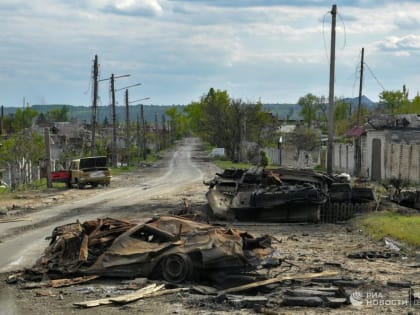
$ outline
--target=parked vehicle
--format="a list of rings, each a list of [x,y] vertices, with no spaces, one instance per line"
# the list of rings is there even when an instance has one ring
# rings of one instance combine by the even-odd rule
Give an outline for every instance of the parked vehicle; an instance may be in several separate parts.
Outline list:
[[[107,158],[104,156],[99,156],[95,157],[86,157],[78,159],[72,160],[69,170],[63,170],[59,171],[51,172],[51,180],[54,182],[65,182],[69,188],[76,184],[79,189],[83,188],[87,185],[92,185],[90,186],[96,187],[99,185],[109,186],[111,179],[111,174],[110,170],[107,166]]]

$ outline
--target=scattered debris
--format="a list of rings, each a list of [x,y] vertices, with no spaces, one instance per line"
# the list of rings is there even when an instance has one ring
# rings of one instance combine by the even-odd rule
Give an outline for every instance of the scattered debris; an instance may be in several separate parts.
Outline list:
[[[393,251],[400,251],[402,245],[398,243],[394,240],[391,239],[387,237],[385,237],[383,238],[385,245],[385,247],[390,250]]]
[[[405,280],[399,280],[401,281],[395,280],[391,280],[387,282],[387,286],[402,288],[410,288],[412,284],[411,281]]]
[[[224,302],[235,307],[236,308],[254,308],[259,307],[264,305],[268,302],[268,298],[264,296],[252,296],[238,295],[234,295],[226,294],[228,295],[223,295],[218,298],[219,302]]]
[[[372,260],[378,258],[382,258],[386,259],[394,257],[406,257],[406,255],[402,253],[385,251],[361,251],[363,252],[352,253],[347,255],[348,258],[357,259],[363,259]]]
[[[255,288],[267,285],[284,281],[289,280],[302,280],[314,278],[325,277],[327,277],[338,274],[335,272],[324,272],[322,273],[310,273],[298,275],[290,276],[281,276],[274,278],[269,279],[255,282],[235,287],[220,291],[219,294],[224,294],[244,291]]]
[[[98,278],[100,276],[94,275],[93,276],[75,277],[77,278],[67,279],[60,279],[52,280],[41,282],[29,282],[22,285],[21,288],[25,289],[29,289],[45,287],[51,287],[56,288],[69,286],[77,284],[85,283]]]
[[[154,283],[128,294],[112,297],[94,300],[89,301],[77,302],[72,305],[85,308],[97,307],[95,306],[114,304],[126,304],[131,303],[143,298],[147,298],[177,293],[183,291],[187,291],[189,288],[185,288],[165,289],[165,284],[158,285]]]

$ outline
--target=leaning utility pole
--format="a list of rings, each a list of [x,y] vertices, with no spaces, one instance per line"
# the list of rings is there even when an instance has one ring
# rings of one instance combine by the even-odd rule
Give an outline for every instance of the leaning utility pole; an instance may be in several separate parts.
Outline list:
[[[333,157],[333,150],[334,128],[334,90],[335,68],[335,49],[336,31],[335,33],[336,25],[336,20],[337,8],[336,4],[333,4],[331,13],[332,15],[331,38],[331,45],[330,66],[329,89],[329,97],[328,120],[328,137],[327,160],[327,173],[332,175]]]
[[[359,93],[358,102],[357,121],[357,125],[359,128],[360,124],[361,116],[362,94],[363,81],[364,59],[364,48],[362,48],[361,55],[361,61],[360,76]],[[355,172],[354,172],[356,176],[359,176],[361,171],[361,142],[360,135],[358,138],[356,135],[355,146],[355,151],[354,155],[355,161]]]
[[[96,122],[97,109],[98,89],[98,73],[99,75],[98,66],[98,57],[96,54],[95,57],[93,67],[93,91],[92,110],[91,127],[92,132],[91,149],[91,156],[95,156],[95,144]]]
[[[126,150],[127,166],[129,166],[130,154],[130,140],[129,135],[130,137],[129,129],[130,125],[129,116],[129,104],[128,91],[128,87],[125,91],[125,98],[126,116]]]

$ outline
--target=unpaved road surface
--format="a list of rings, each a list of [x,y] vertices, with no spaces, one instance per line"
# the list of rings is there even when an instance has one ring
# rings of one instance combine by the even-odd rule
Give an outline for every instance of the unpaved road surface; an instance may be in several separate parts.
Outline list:
[[[99,279],[89,283],[62,288],[54,288],[23,290],[16,285],[6,284],[4,280],[15,271],[31,266],[40,255],[48,243],[45,239],[57,225],[107,216],[117,218],[143,218],[183,208],[182,199],[187,198],[193,210],[200,211],[206,208],[205,194],[206,188],[202,183],[203,179],[210,179],[218,169],[207,160],[196,139],[187,139],[155,165],[130,173],[114,176],[110,188],[76,190],[56,190],[45,193],[21,194],[18,199],[0,202],[0,207],[9,207],[8,218],[27,218],[28,221],[0,223],[0,314],[157,314],[257,314],[256,310],[236,304],[227,304],[210,297],[186,292],[142,300],[122,306],[101,306],[90,309],[79,309],[73,306],[74,302],[103,298],[127,293],[127,283],[117,279]],[[286,289],[296,285],[307,285],[307,282],[285,282],[259,292],[253,291],[253,295],[263,294],[268,297],[270,310],[279,314],[376,314],[380,313],[403,314],[420,314],[420,306],[406,305],[409,289],[386,285],[390,281],[410,280],[415,294],[420,292],[419,260],[415,256],[368,259],[347,259],[349,253],[368,251],[385,251],[384,243],[371,240],[349,222],[344,224],[290,224],[242,222],[217,222],[223,224],[232,225],[256,235],[271,234],[277,240],[274,245],[281,251],[284,261],[281,267],[260,273],[270,276],[289,275],[318,271],[335,271],[338,277],[350,279],[350,286],[344,288],[347,293],[357,297],[360,305],[347,305],[337,309],[281,306],[282,295]]]

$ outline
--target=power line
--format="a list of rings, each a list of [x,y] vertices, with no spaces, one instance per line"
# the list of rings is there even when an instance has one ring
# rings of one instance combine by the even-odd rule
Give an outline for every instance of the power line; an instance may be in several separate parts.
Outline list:
[[[344,34],[344,38],[343,45],[342,49],[344,49],[346,45],[346,40],[347,38],[346,33],[346,29],[345,25],[344,20],[341,15],[337,12],[337,14],[339,17],[343,25]]]
[[[323,22],[322,31],[323,39],[324,49],[327,61],[328,64],[329,62],[329,56],[327,47],[326,43],[325,32],[325,21],[326,17],[330,14],[330,11],[326,12],[323,18]]]
[[[385,88],[375,75],[367,63],[364,63],[364,64],[367,68],[378,84],[382,89],[382,90],[386,90]]]

